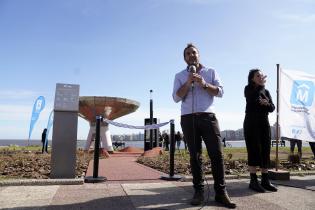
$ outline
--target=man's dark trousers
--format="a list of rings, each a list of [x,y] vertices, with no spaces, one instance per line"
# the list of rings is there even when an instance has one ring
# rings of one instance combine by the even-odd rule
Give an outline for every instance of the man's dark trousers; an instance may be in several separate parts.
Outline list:
[[[202,161],[201,157],[202,153],[202,140],[204,140],[211,163],[212,172],[214,180],[214,187],[216,194],[221,194],[226,191],[224,175],[224,164],[222,152],[220,129],[219,128],[218,122],[214,113],[194,113],[194,114],[181,115],[181,124],[182,130],[186,139],[190,155],[190,161],[193,178],[193,184],[196,191],[204,189],[204,179],[202,167]]]

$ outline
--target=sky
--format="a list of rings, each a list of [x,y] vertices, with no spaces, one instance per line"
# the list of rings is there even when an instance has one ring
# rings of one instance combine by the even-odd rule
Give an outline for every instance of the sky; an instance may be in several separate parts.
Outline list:
[[[27,139],[33,105],[37,97],[41,95],[46,98],[46,105],[34,127],[31,139],[40,139],[42,130],[46,127],[50,112],[53,108],[56,83],[75,84],[80,85],[80,96],[105,96],[126,98],[140,102],[140,107],[135,112],[114,121],[132,125],[143,125],[144,121],[150,114],[150,89],[152,89],[154,116],[163,122],[175,119],[175,130],[180,130],[180,103],[175,103],[171,96],[175,74],[187,67],[183,59],[183,50],[188,43],[194,43],[199,49],[201,62],[204,66],[216,69],[224,85],[224,98],[215,98],[215,107],[221,130],[242,128],[245,106],[243,91],[246,84],[249,70],[253,68],[259,68],[268,76],[266,87],[270,92],[276,105],[276,63],[284,69],[293,69],[315,74],[315,0],[268,0],[262,1],[240,0],[66,0],[0,0],[0,139]],[[89,127],[88,122],[79,117],[78,124],[78,139],[86,139]],[[143,132],[142,130],[119,128],[110,125],[111,134],[125,134]],[[272,125],[275,121],[276,115],[275,111],[269,118]],[[166,126],[161,129],[170,129]]]

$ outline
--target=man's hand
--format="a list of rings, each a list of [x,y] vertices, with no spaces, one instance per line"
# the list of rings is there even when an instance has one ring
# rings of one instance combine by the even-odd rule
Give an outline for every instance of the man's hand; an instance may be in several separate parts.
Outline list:
[[[196,73],[193,73],[193,81],[197,83],[201,86],[204,86],[206,82],[205,82],[204,78],[200,75]]]
[[[192,84],[192,83],[194,80],[194,74],[196,73],[190,73],[187,79],[186,83],[188,84]]]

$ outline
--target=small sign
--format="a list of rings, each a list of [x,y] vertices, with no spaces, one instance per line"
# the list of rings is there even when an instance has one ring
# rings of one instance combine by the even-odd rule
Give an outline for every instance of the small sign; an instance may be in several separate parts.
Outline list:
[[[79,109],[79,85],[71,84],[65,84],[57,83],[56,86],[55,99],[54,106],[54,110],[57,111],[78,111]]]

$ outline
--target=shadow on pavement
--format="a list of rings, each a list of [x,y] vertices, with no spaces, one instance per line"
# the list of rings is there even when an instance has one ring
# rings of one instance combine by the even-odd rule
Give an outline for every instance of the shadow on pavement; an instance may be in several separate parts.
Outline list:
[[[283,181],[277,180],[271,181],[274,183],[278,185],[286,186],[291,187],[299,188],[309,190],[315,191],[315,179],[305,180],[296,179],[292,179],[288,181]]]

